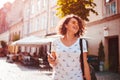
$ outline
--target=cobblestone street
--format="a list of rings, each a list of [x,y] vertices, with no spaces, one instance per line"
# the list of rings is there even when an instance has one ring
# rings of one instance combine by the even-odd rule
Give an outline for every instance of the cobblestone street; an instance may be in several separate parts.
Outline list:
[[[51,80],[51,77],[52,71],[50,71],[40,70],[40,68],[32,67],[30,67],[24,66],[18,63],[10,63],[6,62],[6,58],[0,58],[0,80]],[[107,72],[98,72],[96,73],[97,79],[98,80],[120,80],[120,74],[113,73]]]

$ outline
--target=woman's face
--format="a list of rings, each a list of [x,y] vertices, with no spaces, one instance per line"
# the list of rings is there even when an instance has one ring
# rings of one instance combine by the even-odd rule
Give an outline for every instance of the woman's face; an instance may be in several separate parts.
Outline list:
[[[67,25],[66,23],[67,32],[72,32],[70,33],[76,34],[78,32],[79,28],[78,22],[75,18],[71,18],[69,22],[68,23]]]

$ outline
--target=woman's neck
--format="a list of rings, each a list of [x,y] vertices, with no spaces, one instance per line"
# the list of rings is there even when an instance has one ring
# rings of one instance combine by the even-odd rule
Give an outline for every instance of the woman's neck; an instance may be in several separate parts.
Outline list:
[[[72,41],[70,40],[76,40],[78,38],[76,37],[75,36],[75,35],[68,33],[64,36],[64,39]]]
[[[66,34],[66,36],[65,34],[63,38],[61,38],[62,43],[67,46],[70,46],[75,43],[78,38],[78,37],[73,36],[75,35]]]

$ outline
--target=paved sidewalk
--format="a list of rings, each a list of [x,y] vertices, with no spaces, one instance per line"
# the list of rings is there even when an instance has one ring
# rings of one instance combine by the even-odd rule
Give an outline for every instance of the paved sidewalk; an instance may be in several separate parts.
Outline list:
[[[34,67],[27,67],[20,64],[12,63],[10,63],[6,62],[6,58],[0,58],[0,80],[51,80],[51,76],[49,75],[52,74],[48,71],[42,71],[38,68]]]
[[[24,66],[18,63],[10,63],[6,62],[6,58],[0,58],[0,80],[51,80],[52,72],[53,71],[44,70],[39,69],[41,68],[31,67]],[[97,79],[98,80],[120,80],[120,74],[108,72],[98,72],[96,73]]]
[[[108,72],[98,72],[96,73],[97,79],[98,80],[120,80],[120,74]]]

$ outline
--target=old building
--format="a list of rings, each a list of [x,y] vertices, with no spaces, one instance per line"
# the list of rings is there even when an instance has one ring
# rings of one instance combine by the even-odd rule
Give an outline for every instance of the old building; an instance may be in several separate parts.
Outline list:
[[[15,41],[16,40],[20,38],[21,36],[22,38],[22,34],[23,22],[23,11],[24,5],[22,0],[16,0],[12,3],[11,10],[7,13],[6,20],[8,22],[9,28],[9,42]]]
[[[9,38],[9,36],[8,38],[9,34],[8,29],[9,31],[8,22],[6,20],[7,13],[10,11],[11,7],[11,3],[7,2],[9,3],[5,3],[4,5],[0,10],[0,35],[1,33],[0,37],[1,35],[0,40],[1,40],[7,41],[8,43]],[[5,37],[5,35],[6,35],[6,36]]]
[[[118,0],[101,0],[103,1],[94,0],[97,5],[97,7],[95,8],[99,15],[97,16],[96,16],[92,14],[91,15],[89,18],[90,20],[91,21],[87,23],[87,31],[86,36],[90,38],[89,40],[88,38],[89,48],[89,53],[91,54],[98,55],[98,52],[99,44],[102,40],[104,46],[105,54],[105,69],[113,72],[120,72],[120,1]]]
[[[56,31],[55,32],[55,27],[57,23],[58,19],[55,14],[55,11],[56,1],[46,0],[48,1],[44,0],[42,1],[40,0],[25,0],[24,3],[25,3],[24,12],[23,11],[24,15],[23,17],[24,23],[23,36],[30,35],[34,35],[43,37],[48,34],[55,33]]]

